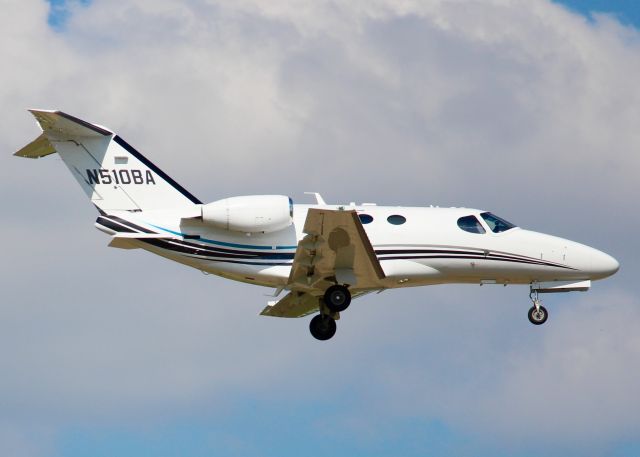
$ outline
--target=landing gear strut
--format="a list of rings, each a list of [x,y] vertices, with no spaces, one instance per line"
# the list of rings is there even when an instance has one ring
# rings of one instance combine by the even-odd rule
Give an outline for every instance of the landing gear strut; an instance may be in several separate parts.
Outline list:
[[[534,306],[529,309],[528,314],[528,318],[531,323],[535,325],[542,325],[547,321],[548,317],[548,313],[545,307],[541,303],[538,297],[538,290],[531,290],[530,297],[532,301]]]

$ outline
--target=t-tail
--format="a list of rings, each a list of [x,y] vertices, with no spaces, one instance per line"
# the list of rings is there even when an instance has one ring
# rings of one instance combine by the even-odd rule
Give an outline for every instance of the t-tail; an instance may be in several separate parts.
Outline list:
[[[116,134],[107,128],[92,124],[59,111],[37,110],[28,110],[34,115],[42,130],[41,136],[15,153],[16,157],[39,158],[57,152],[92,202],[102,211],[107,212],[119,210],[130,211],[139,211],[169,209],[191,209],[201,202]]]

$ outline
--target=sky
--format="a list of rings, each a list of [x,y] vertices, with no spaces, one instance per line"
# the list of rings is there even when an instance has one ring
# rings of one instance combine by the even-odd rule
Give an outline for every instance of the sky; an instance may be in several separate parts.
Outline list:
[[[0,0],[1,107],[0,204],[3,209],[0,274],[0,454],[21,457],[130,456],[454,455],[459,456],[638,456],[640,452],[640,300],[636,291],[638,246],[636,238],[640,126],[640,16],[634,2],[485,0],[215,1],[211,0],[23,1]],[[576,240],[610,253],[622,263],[620,272],[583,293],[544,296],[550,320],[538,329],[526,320],[529,303],[527,287],[437,286],[388,292],[356,300],[340,320],[337,336],[327,343],[312,340],[307,321],[258,317],[271,290],[219,279],[142,252],[108,249],[106,236],[93,228],[96,213],[57,156],[31,162],[10,155],[40,134],[27,108],[58,109],[113,129],[204,202],[246,194],[287,194],[300,203],[311,201],[303,192],[318,191],[331,203],[373,201],[379,204],[464,206],[487,209],[523,227]]]
[[[590,18],[595,14],[602,13],[614,16],[621,24],[637,27],[640,25],[640,8],[636,1],[632,0],[554,0],[560,5],[565,6]]]

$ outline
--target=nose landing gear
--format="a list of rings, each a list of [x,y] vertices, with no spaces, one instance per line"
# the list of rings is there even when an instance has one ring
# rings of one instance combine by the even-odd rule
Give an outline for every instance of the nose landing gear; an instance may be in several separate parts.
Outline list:
[[[528,312],[528,318],[531,323],[535,325],[542,325],[547,321],[548,317],[548,312],[539,299],[537,290],[531,288],[530,294],[530,298],[532,301],[534,306],[531,307]]]

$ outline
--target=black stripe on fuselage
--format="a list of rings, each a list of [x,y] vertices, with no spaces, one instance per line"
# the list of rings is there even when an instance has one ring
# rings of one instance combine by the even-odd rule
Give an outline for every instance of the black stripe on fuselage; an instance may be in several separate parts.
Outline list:
[[[233,252],[226,251],[201,245],[196,245],[192,243],[187,243],[173,239],[169,240],[157,239],[149,239],[150,243],[156,246],[174,250],[180,252],[193,255],[214,257],[228,259],[241,259],[264,260],[293,260],[293,253],[251,252],[243,252],[239,251]]]
[[[563,265],[540,261],[536,261],[511,258],[494,258],[482,256],[464,255],[410,255],[408,256],[392,256],[379,258],[379,261],[392,260],[407,260],[430,259],[455,259],[478,260],[486,260],[500,262],[518,263],[523,264],[546,266],[574,270],[576,269]]]
[[[538,261],[538,259],[521,255],[489,251],[480,249],[471,249],[467,250],[461,249],[442,249],[438,248],[436,249],[409,249],[387,250],[377,250],[374,252],[378,255],[389,255],[412,254],[447,254],[474,255],[493,256],[497,256],[509,258],[513,258]]]
[[[152,234],[157,233],[153,231],[137,225],[129,221],[116,216],[110,215],[107,216],[110,219],[119,223],[135,230],[136,231],[149,234]]]
[[[152,162],[135,149],[119,136],[115,135],[113,138],[115,142],[126,150],[163,179],[194,204],[202,204],[202,202],[175,181]]]
[[[479,250],[463,250],[441,249],[424,249],[408,250],[405,249],[401,250],[376,250],[376,254],[385,256],[392,255],[391,257],[378,257],[382,260],[387,259],[410,258],[414,259],[425,258],[434,258],[434,255],[439,256],[446,253],[447,257],[442,258],[470,258],[469,256],[479,259],[490,260],[501,260],[559,267],[560,268],[571,268],[561,264],[521,255]]]
[[[112,220],[101,216],[96,219],[96,223],[108,228],[116,232],[133,233],[137,233],[125,225]]]
[[[207,256],[202,249],[196,249],[185,246],[178,242],[159,239],[139,239],[143,242],[159,248],[175,252],[202,260],[227,263],[254,265],[276,266],[285,265],[291,265],[293,262],[252,262],[248,259],[263,260],[270,260],[270,258],[260,257],[252,257],[232,255],[218,254],[211,256]]]
[[[96,222],[109,227],[115,230],[130,233],[141,233],[152,234],[157,233],[132,223],[124,219],[114,216],[104,215],[106,216],[99,216]],[[126,230],[114,228],[115,224],[126,228]],[[112,225],[107,225],[104,223],[108,221]]]
[[[187,246],[214,253],[221,253],[242,256],[246,256],[270,258],[289,259],[294,259],[294,252],[288,252],[284,253],[280,252],[258,251],[246,251],[226,248],[218,247],[213,247],[209,245],[177,240],[172,240],[172,242],[178,242],[185,246]]]
[[[198,255],[208,254],[219,257],[238,258],[269,259],[293,260],[294,253],[269,252],[261,251],[245,251],[233,249],[214,247],[208,245],[174,239],[171,240],[165,240],[166,242],[186,248],[191,248],[199,251]],[[113,222],[116,221],[120,224],[134,230],[121,230],[129,233],[137,231],[144,233],[153,234],[158,233],[137,225],[116,216],[106,216],[98,219],[107,220],[112,220],[110,228],[117,231],[119,230],[113,227]],[[100,223],[105,224],[99,221],[95,221]]]

